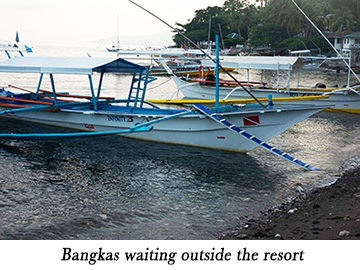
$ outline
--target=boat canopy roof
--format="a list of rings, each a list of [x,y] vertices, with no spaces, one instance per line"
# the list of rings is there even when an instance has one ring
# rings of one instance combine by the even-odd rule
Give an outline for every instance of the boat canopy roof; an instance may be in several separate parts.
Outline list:
[[[296,51],[290,51],[290,54],[298,54],[311,53],[311,51],[309,50],[298,50]]]
[[[155,56],[181,56],[185,54],[184,50],[120,50],[116,52],[119,55],[136,55]]]
[[[303,66],[303,63],[299,57],[289,57],[255,56],[225,56],[220,58],[220,64],[225,68],[244,69],[267,70],[287,70],[292,69],[295,67],[299,67]],[[211,67],[215,67],[215,63],[212,61],[207,59],[201,61],[203,66]]]
[[[95,58],[85,57],[81,58],[61,57],[13,57],[13,58],[0,62],[0,72],[15,73],[28,73],[61,74],[77,74],[90,75],[94,72],[115,73],[142,73],[146,68],[120,58]]]
[[[119,55],[136,55],[157,56],[184,56],[189,55],[200,56],[204,56],[204,54],[201,50],[195,49],[187,50],[179,48],[178,49],[174,48],[174,49],[153,50],[121,50],[117,51],[118,56]],[[211,51],[207,50],[205,50],[206,53],[211,54]]]

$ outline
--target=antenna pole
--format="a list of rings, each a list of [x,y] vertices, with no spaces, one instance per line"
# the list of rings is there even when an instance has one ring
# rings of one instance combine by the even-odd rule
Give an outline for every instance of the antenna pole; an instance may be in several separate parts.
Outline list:
[[[215,108],[218,109],[219,105],[219,35],[216,35],[216,84],[215,101]]]
[[[173,27],[169,24],[151,12],[144,8],[138,4],[131,0],[127,0],[137,6],[143,10],[159,20],[170,28],[176,32],[189,42],[191,44],[198,49],[214,63],[216,64],[216,60],[214,59],[208,54],[200,47],[185,35],[182,33],[177,29]],[[264,108],[266,108],[266,106],[261,103],[251,92],[251,91],[245,88],[234,76],[223,67],[219,63],[219,68],[220,68],[237,83],[241,86],[241,88],[245,91],[260,105]]]
[[[119,33],[119,11],[117,11],[117,49],[120,50],[120,46]]]
[[[211,33],[211,22],[212,18],[210,14],[209,19],[209,23],[208,38],[208,42],[207,46],[209,51],[210,52],[212,48],[211,48],[212,46],[210,45]]]

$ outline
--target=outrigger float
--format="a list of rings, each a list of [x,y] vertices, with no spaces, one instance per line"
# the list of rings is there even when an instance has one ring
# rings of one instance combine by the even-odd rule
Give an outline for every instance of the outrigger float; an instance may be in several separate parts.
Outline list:
[[[0,116],[26,121],[78,130],[83,132],[48,134],[16,134],[6,133],[0,134],[0,139],[57,139],[94,136],[120,135],[132,138],[159,142],[242,152],[247,152],[259,146],[307,170],[316,170],[310,165],[300,161],[266,143],[270,139],[280,134],[299,122],[324,109],[324,106],[282,106],[247,104],[222,106],[218,104],[210,108],[200,104],[195,104],[186,109],[162,109],[144,99],[148,83],[155,79],[150,77],[148,68],[129,62],[120,58],[112,59],[80,58],[15,57],[10,59],[0,62],[0,72],[41,74],[36,90],[25,93],[15,93],[2,88],[0,92]],[[132,73],[133,77],[127,99],[117,99],[106,97],[101,97],[101,88],[104,75],[110,73]],[[85,96],[57,93],[53,76],[58,74],[88,75],[90,96]],[[40,89],[44,75],[49,76],[52,89],[48,91]],[[98,88],[94,88],[92,73],[100,73]]]

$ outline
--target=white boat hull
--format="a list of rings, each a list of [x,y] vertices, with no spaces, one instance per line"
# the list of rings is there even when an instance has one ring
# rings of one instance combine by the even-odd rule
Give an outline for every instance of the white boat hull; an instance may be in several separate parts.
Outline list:
[[[192,114],[161,122],[153,125],[153,130],[149,132],[131,133],[123,136],[144,140],[166,143],[241,152],[247,152],[258,146],[254,143],[245,139],[232,131],[201,114]],[[16,115],[16,119],[49,125],[79,130],[94,131],[102,131],[123,130],[128,129],[139,123],[143,123],[164,117],[165,115],[148,114],[112,113],[99,111],[93,114],[88,114],[89,111],[73,110],[63,110],[56,112],[30,112]],[[219,113],[219,115],[240,128],[262,140],[267,141],[283,132],[292,126],[323,109],[317,107],[303,108],[295,108],[277,109],[265,109],[260,112],[258,108],[253,110]],[[12,117],[10,114],[4,117]]]
[[[329,106],[330,110],[347,112],[352,113],[360,113],[360,96],[352,92],[335,92],[330,94],[328,99],[323,99],[303,101],[285,102],[283,104],[291,105],[293,104]],[[215,87],[198,84],[191,84],[178,78],[173,78],[177,86],[183,94],[186,99],[215,99]],[[251,92],[258,98],[268,98],[268,95],[272,95],[273,98],[283,98],[309,96],[320,96],[326,92],[320,91],[311,91],[311,89],[305,90],[289,90],[264,89],[250,88]],[[239,89],[232,93],[227,99],[248,99],[249,95],[243,90]],[[230,92],[234,88],[228,87],[220,87],[219,96],[220,99],[224,99]]]

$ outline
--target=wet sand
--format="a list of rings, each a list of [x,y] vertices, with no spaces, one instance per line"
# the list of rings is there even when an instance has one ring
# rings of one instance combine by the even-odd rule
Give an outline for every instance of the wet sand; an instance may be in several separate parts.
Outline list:
[[[301,194],[289,202],[262,212],[259,218],[249,218],[234,231],[224,234],[220,239],[260,239],[264,240],[269,239],[275,239],[296,240],[300,239],[311,240],[344,239],[348,240],[353,239],[360,239],[360,167],[358,161],[355,166],[343,173],[334,184],[313,190],[306,194]]]

